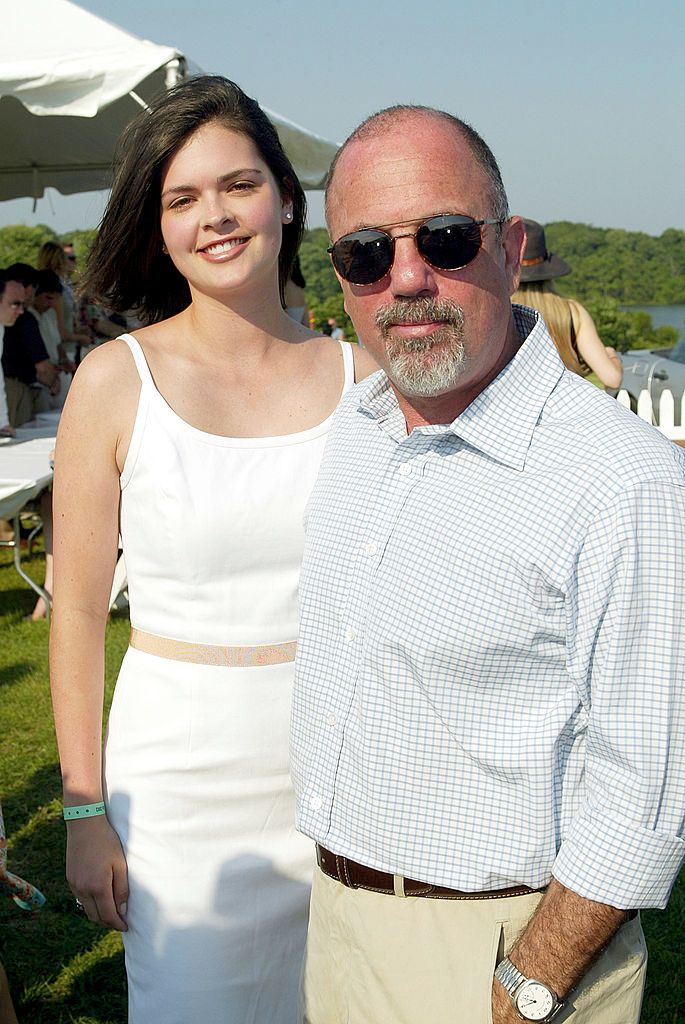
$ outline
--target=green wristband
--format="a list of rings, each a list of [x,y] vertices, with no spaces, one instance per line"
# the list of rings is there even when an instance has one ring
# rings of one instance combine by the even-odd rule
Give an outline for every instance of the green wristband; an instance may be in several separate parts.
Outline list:
[[[65,820],[77,819],[97,816],[106,814],[104,801],[90,804],[76,806],[64,807],[63,812],[63,816]]]

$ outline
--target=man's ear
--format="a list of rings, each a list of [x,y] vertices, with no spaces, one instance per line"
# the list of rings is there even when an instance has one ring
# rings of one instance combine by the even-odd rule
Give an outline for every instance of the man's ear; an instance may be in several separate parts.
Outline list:
[[[505,255],[505,268],[509,284],[509,292],[511,296],[517,289],[519,284],[521,264],[526,243],[526,236],[524,223],[520,216],[512,216],[502,227],[502,244]]]

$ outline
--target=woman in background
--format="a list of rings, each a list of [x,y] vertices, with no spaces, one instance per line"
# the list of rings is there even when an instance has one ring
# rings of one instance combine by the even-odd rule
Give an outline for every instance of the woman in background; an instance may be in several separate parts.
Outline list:
[[[306,282],[303,276],[298,255],[295,259],[290,277],[286,284],[284,296],[287,314],[299,323],[309,326],[310,313],[307,306],[305,292]]]
[[[37,259],[37,267],[38,271],[49,270],[56,274],[62,285],[62,291],[54,305],[62,344],[66,344],[80,348],[91,344],[93,339],[90,335],[76,329],[76,312],[73,293],[68,273],[67,258],[60,243],[52,241],[47,241],[40,248]]]
[[[352,347],[317,336],[286,314],[283,295],[305,224],[305,196],[272,126],[257,103],[226,79],[205,75],[180,84],[128,127],[120,143],[112,192],[83,282],[83,291],[112,310],[138,309],[145,326],[93,350],[75,376],[60,423],[55,464],[55,583],[51,654],[52,685],[68,829],[67,874],[73,892],[91,920],[124,931],[130,1024],[282,1024],[296,1019],[297,989],[305,939],[313,844],[295,831],[288,749],[304,509],[315,479],[334,409],[356,374]],[[120,530],[127,571],[132,631],[113,699],[103,760],[101,749],[104,637]]]
[[[584,377],[593,371],[606,388],[620,388],[623,371],[621,358],[614,349],[603,344],[590,315],[578,301],[560,296],[555,290],[552,279],[571,273],[571,267],[562,259],[547,251],[543,226],[535,221],[524,219],[527,237],[519,287],[511,301],[537,309],[542,315],[564,363],[569,369]]]

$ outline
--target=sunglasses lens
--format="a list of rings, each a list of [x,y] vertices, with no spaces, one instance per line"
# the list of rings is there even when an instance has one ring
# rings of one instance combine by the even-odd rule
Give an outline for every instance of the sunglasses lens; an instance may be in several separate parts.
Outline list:
[[[422,256],[434,267],[445,270],[456,270],[468,265],[477,255],[481,246],[481,235],[480,226],[469,218],[457,216],[433,217],[420,226],[416,236],[417,245]]]
[[[332,259],[335,268],[344,279],[353,284],[368,285],[380,280],[386,275],[392,265],[393,253],[393,246],[391,238],[383,232],[371,229],[364,229],[345,236],[334,244],[331,251]]]

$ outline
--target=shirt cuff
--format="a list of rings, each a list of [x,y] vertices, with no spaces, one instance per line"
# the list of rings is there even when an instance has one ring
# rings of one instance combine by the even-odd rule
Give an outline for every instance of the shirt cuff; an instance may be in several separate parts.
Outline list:
[[[652,831],[605,813],[586,811],[576,818],[557,855],[552,873],[559,882],[579,895],[623,910],[657,908],[664,909],[685,856],[685,842],[678,837]]]

